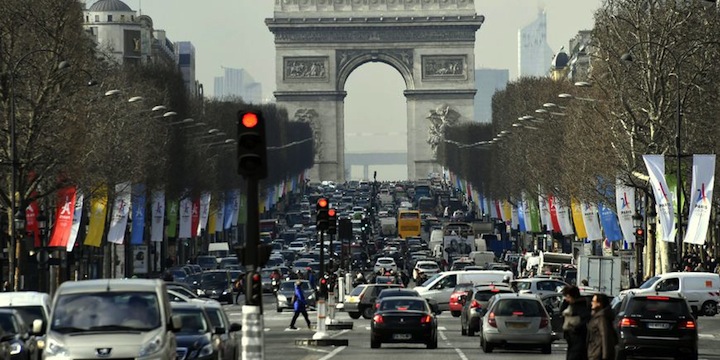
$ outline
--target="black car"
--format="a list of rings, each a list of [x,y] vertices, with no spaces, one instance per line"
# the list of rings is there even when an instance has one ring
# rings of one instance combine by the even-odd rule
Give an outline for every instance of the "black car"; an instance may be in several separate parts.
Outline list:
[[[276,295],[276,311],[281,312],[285,309],[293,310],[294,308],[292,301],[295,291],[295,281],[301,281],[301,288],[305,297],[306,303],[309,308],[314,308],[316,305],[316,298],[315,289],[312,288],[308,280],[291,280],[289,281],[285,281],[280,284],[279,289]]]
[[[38,349],[37,340],[23,320],[19,312],[13,309],[0,309],[0,331],[3,335],[0,338],[0,342],[6,343],[10,351],[10,355],[9,359],[14,360],[32,360],[39,359],[40,355],[40,350]]]
[[[371,348],[379,348],[382,343],[425,343],[428,349],[437,349],[437,321],[426,300],[415,297],[390,297],[381,301],[380,305],[371,321]]]
[[[662,357],[673,356],[677,359],[698,360],[698,336],[697,325],[686,299],[679,294],[665,293],[661,295],[647,294],[635,294],[631,292],[622,301],[617,312],[614,324],[618,333],[618,343],[615,359],[623,360],[630,356],[639,356]]]
[[[214,339],[222,330],[212,327],[212,322],[205,310],[197,305],[186,303],[171,303],[172,311],[172,315],[180,315],[182,327],[176,333],[177,359],[210,360],[216,360],[220,358],[219,352],[220,348],[215,343]]]
[[[202,273],[201,280],[198,293],[202,296],[214,299],[220,302],[226,302],[230,304],[234,302],[233,289],[233,282],[230,274],[228,270],[214,270],[212,271],[207,271]]]

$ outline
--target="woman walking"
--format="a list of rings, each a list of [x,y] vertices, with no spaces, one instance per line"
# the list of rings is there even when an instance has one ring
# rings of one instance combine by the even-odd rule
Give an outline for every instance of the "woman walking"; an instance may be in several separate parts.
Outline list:
[[[592,316],[588,324],[588,334],[587,338],[588,354],[588,360],[613,360],[615,357],[615,347],[617,343],[617,337],[614,329],[612,325],[613,321],[613,314],[608,297],[604,294],[596,294],[593,298],[591,304],[592,312]]]
[[[565,301],[569,306],[563,311],[564,321],[563,325],[564,335],[567,342],[566,360],[583,360],[587,359],[588,350],[587,349],[587,324],[591,317],[590,307],[586,298],[580,296],[579,287],[570,285],[565,287],[562,292]]]
[[[295,288],[293,297],[292,302],[293,302],[294,312],[289,329],[298,329],[294,326],[299,315],[302,314],[306,322],[309,329],[311,328],[311,323],[308,316],[306,309],[306,300],[304,296],[304,293],[301,287],[302,281],[295,281]]]

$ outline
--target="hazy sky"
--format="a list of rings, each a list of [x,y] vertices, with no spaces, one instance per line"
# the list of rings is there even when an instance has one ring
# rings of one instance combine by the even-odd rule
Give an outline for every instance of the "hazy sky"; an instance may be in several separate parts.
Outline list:
[[[168,38],[173,41],[191,41],[196,49],[196,77],[204,86],[206,95],[212,95],[213,77],[222,75],[221,66],[246,69],[262,84],[264,97],[269,98],[275,89],[275,55],[273,37],[264,24],[264,19],[273,16],[274,0],[123,0],[132,8],[152,17],[155,28],[166,30]],[[565,45],[580,30],[592,28],[594,11],[601,5],[601,0],[475,0],[476,12],[485,16],[485,23],[476,36],[476,68],[510,69],[511,80],[517,73],[517,30],[535,19],[540,8],[546,9],[548,25],[548,42],[554,51]],[[346,84],[346,152],[406,151],[406,109],[403,95],[404,84],[399,74],[387,64],[370,63],[362,66],[353,73]],[[378,171],[378,177],[385,179],[406,178],[406,167],[387,166]],[[357,136],[361,133],[391,133],[391,135]],[[360,169],[353,169],[353,177],[361,176]],[[90,5],[95,0],[86,0]]]

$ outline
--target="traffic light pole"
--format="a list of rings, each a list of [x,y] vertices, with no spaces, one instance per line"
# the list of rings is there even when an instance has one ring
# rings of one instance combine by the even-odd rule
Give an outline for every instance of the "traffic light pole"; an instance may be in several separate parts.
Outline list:
[[[320,230],[319,232],[320,238],[320,256],[319,260],[320,264],[320,272],[318,280],[318,290],[319,288],[317,299],[317,323],[316,332],[313,336],[314,341],[329,338],[325,324],[327,308],[326,307],[326,295],[323,290],[323,286],[319,285],[324,281],[325,270],[324,231]]]
[[[242,260],[246,270],[245,293],[245,297],[246,301],[242,308],[242,338],[241,342],[242,352],[242,360],[264,360],[264,326],[262,306],[262,295],[261,293],[257,302],[253,297],[252,285],[253,281],[252,277],[255,272],[259,256],[258,252],[259,240],[259,213],[258,178],[251,176],[245,178],[247,186],[247,214],[245,246],[245,258]]]

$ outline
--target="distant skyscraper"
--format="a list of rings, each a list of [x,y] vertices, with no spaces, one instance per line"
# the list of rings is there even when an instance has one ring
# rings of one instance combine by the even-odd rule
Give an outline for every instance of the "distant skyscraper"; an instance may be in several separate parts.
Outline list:
[[[188,41],[180,41],[175,43],[176,51],[178,55],[178,67],[182,75],[185,86],[191,94],[196,95],[196,84],[195,65],[196,61],[195,56],[195,49],[192,43]]]
[[[224,68],[224,77],[215,77],[214,82],[214,97],[222,99],[236,97],[242,98],[245,102],[258,104],[262,102],[262,87],[261,83],[255,82],[253,78],[247,71],[243,69]]]
[[[522,28],[518,32],[518,72],[519,76],[547,76],[550,69],[550,64],[553,57],[552,51],[547,42],[547,20],[545,10],[540,10],[538,16],[533,22]]]
[[[504,90],[509,79],[509,70],[505,69],[475,69],[475,82],[477,89],[474,101],[474,107],[475,121],[485,123],[491,122],[492,118],[492,98],[496,91]]]

